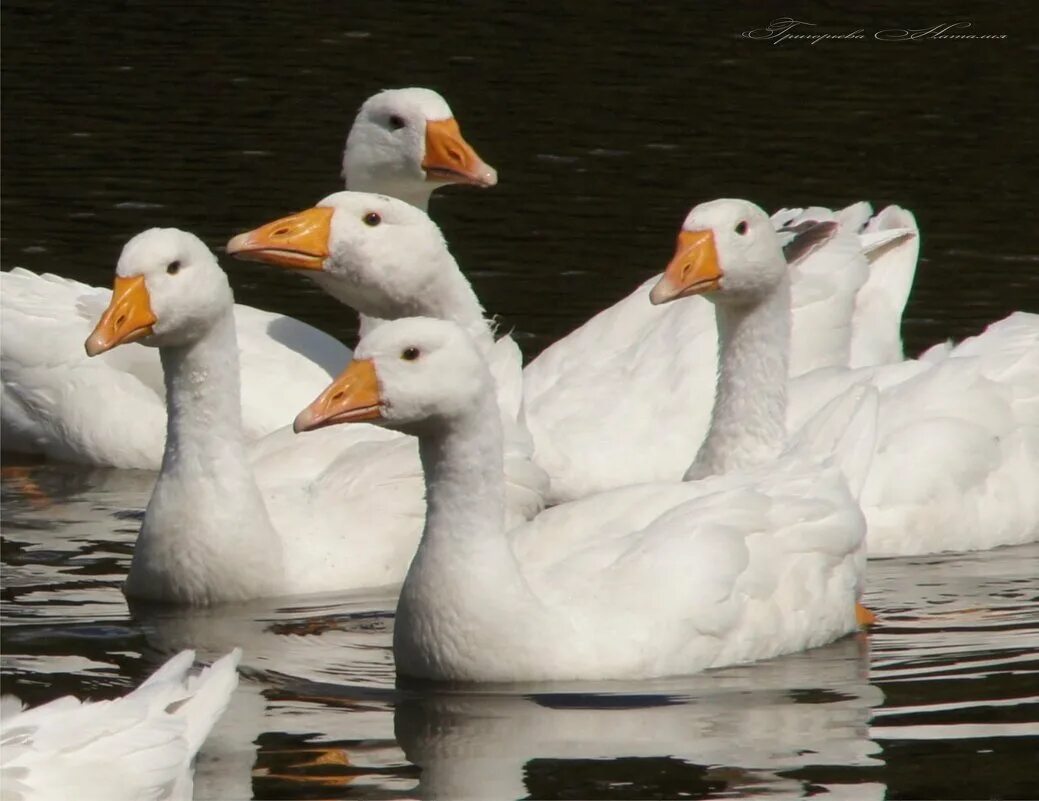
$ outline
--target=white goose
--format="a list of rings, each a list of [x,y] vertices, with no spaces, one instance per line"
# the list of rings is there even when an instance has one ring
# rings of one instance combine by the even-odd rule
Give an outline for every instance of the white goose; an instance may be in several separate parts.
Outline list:
[[[161,368],[155,351],[134,345],[89,361],[81,346],[98,315],[110,302],[111,291],[52,275],[37,275],[19,268],[0,274],[2,404],[0,408],[3,448],[86,464],[127,468],[158,469],[163,451],[165,409]],[[343,160],[343,175],[357,188],[402,197],[424,209],[433,190],[452,182],[490,187],[497,177],[465,141],[443,97],[425,88],[380,91],[363,104],[349,134]],[[309,401],[350,358],[350,349],[324,333],[293,318],[237,304],[234,312],[240,353],[244,431],[251,440],[285,425],[301,405]]]
[[[3,449],[42,454],[50,458],[92,465],[124,468],[159,469],[165,434],[165,401],[160,363],[156,352],[136,345],[91,361],[83,352],[83,343],[97,318],[111,300],[111,291],[52,275],[36,275],[21,269],[0,273],[2,405],[1,414]],[[252,439],[285,424],[298,397],[301,403],[349,360],[350,350],[330,336],[295,319],[238,304],[233,311],[239,338],[244,400],[242,412],[245,434]],[[166,268],[175,272],[180,266],[171,261]]]
[[[423,87],[383,91],[369,98],[360,109],[348,137],[343,157],[343,176],[349,190],[389,195],[426,211],[433,191],[448,184],[463,184],[486,188],[497,184],[497,170],[484,162],[462,136],[452,111],[441,95]],[[380,321],[362,313],[359,320],[361,336]]]
[[[488,360],[496,382],[498,402],[508,444],[506,454],[511,496],[522,519],[529,519],[542,508],[549,477],[531,461],[533,448],[522,414],[522,354],[509,334],[495,340],[493,328],[472,288],[449,251],[438,228],[423,212],[399,200],[361,193],[341,192],[328,196],[315,207],[272,222],[229,240],[226,252],[237,257],[298,270],[310,276],[333,297],[373,319],[392,319],[415,315],[455,321],[470,333]],[[301,471],[314,470],[359,437],[371,437],[372,427],[335,429],[301,440],[282,430],[259,444],[253,455],[257,470],[270,463],[282,470],[286,459],[305,464]]]
[[[655,308],[646,301],[656,276],[536,357],[524,370],[524,399],[527,423],[535,444],[535,458],[551,477],[550,503],[636,482],[678,479],[707,431],[716,366],[716,334],[713,306],[702,299],[688,301],[683,307]],[[901,358],[900,319],[916,264],[917,241],[915,221],[910,213],[892,206],[870,220],[869,205],[861,203],[835,214],[824,209],[784,210],[773,217],[784,244],[809,223],[828,220],[840,224],[839,232],[819,248],[790,255],[793,312],[789,371],[793,376],[821,366],[859,364],[870,358]],[[626,392],[627,386],[639,386],[639,392]]]
[[[715,666],[764,658],[823,644],[856,628],[856,599],[864,568],[864,522],[840,468],[790,455],[757,472],[697,482],[632,486],[556,507],[505,533],[501,430],[492,377],[479,350],[457,324],[425,317],[387,322],[360,341],[352,364],[295,422],[299,431],[342,422],[370,421],[418,436],[427,492],[426,526],[400,595],[395,619],[394,652],[398,674],[441,680],[486,681],[641,678],[691,672]],[[871,449],[870,403],[860,401],[857,412],[826,424],[828,448],[840,430],[839,460],[854,484],[863,471],[861,454]]]
[[[194,758],[227,705],[239,679],[236,670],[241,651],[236,650],[202,671],[196,678],[187,676],[194,659],[193,651],[184,651],[169,660],[136,689],[112,701],[82,702],[69,695],[25,711],[14,696],[3,696],[0,714],[0,774],[4,798],[22,801],[68,798],[114,801],[153,798],[187,800],[192,798]]]
[[[266,440],[248,444],[242,432],[232,294],[226,276],[203,243],[190,234],[172,229],[152,229],[134,237],[125,247],[118,264],[113,300],[85,345],[92,356],[133,340],[160,349],[169,414],[162,466],[142,523],[125,588],[127,596],[196,605],[263,597],[348,589],[398,583],[403,577],[421,531],[423,490],[415,440],[370,427],[349,438],[326,439],[322,448],[306,450],[307,442],[296,438],[297,451],[285,448],[280,439],[268,450]],[[540,508],[540,494],[523,483],[510,499],[510,511],[518,521]],[[419,219],[436,231],[424,213],[400,201],[376,198]],[[406,248],[410,240],[400,232],[393,245]],[[181,265],[172,275],[166,268],[172,260]]]
[[[957,347],[941,346],[918,360],[858,369],[828,368],[811,372],[790,382],[791,412],[787,418],[780,412],[769,416],[770,426],[748,441],[748,429],[760,428],[759,404],[779,405],[787,390],[786,373],[778,365],[782,339],[773,332],[788,319],[789,291],[783,278],[783,257],[777,248],[763,255],[771,269],[757,272],[763,279],[772,276],[770,305],[761,307],[753,327],[747,321],[740,292],[742,277],[753,263],[738,241],[756,236],[770,226],[763,210],[745,201],[724,200],[698,206],[690,212],[679,235],[675,256],[649,296],[655,304],[701,293],[714,302],[721,344],[718,391],[706,440],[685,475],[687,479],[745,469],[774,459],[788,430],[794,430],[826,402],[856,383],[872,383],[880,392],[876,451],[860,498],[869,526],[868,542],[870,555],[919,554],[947,550],[969,550],[1031,541],[1039,537],[1039,499],[1034,490],[1039,483],[1039,315],[1017,313]],[[753,354],[757,369],[744,369],[745,353]]]
[[[425,88],[383,90],[369,98],[360,108],[348,136],[343,156],[342,175],[350,190],[387,194],[426,211],[433,191],[449,184],[461,184],[487,188],[497,184],[497,174],[493,167],[485,163],[463,137],[450,107],[440,94]]]

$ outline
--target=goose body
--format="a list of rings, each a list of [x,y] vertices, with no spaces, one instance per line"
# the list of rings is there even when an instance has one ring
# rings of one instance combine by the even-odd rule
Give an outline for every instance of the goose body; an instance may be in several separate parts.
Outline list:
[[[134,346],[88,361],[81,346],[101,310],[109,303],[110,291],[60,277],[17,269],[0,274],[2,397],[1,419],[4,448],[90,465],[158,470],[161,462],[165,432],[165,403],[160,362],[155,350]],[[490,186],[496,182],[495,170],[482,162],[464,140],[445,100],[430,89],[413,88],[381,91],[361,106],[344,150],[343,175],[360,189],[396,195],[425,208],[432,191],[451,182]],[[242,421],[247,438],[258,438],[281,427],[350,360],[351,350],[326,334],[293,318],[239,304],[235,306],[236,337],[241,354]]]
[[[27,710],[13,696],[4,696],[0,732],[0,771],[4,797],[21,801],[70,798],[112,801],[148,798],[191,799],[194,758],[226,707],[238,681],[236,669],[241,653],[237,649],[194,677],[187,676],[195,655],[187,650],[170,659],[145,682],[125,696],[108,701],[82,702],[70,695]]]
[[[877,449],[860,499],[869,525],[869,551],[872,556],[916,555],[946,551],[970,551],[1034,541],[1039,537],[1039,501],[1033,488],[1039,484],[1039,315],[1018,312],[955,347],[937,346],[916,360],[853,370],[820,370],[792,381],[793,415],[789,423],[794,428],[817,407],[852,383],[866,381],[880,390]]]
[[[660,308],[647,302],[656,278],[649,279],[632,293],[544,351],[524,369],[524,398],[527,424],[535,443],[535,458],[551,477],[549,503],[575,499],[594,492],[644,481],[678,480],[707,431],[717,368],[717,337],[713,306],[704,298],[691,298],[680,304]],[[867,204],[858,204],[836,214],[823,209],[784,210],[773,216],[783,244],[790,244],[799,228],[817,222],[838,223],[839,231],[819,247],[789,253],[792,303],[790,375],[797,375],[823,366],[850,364],[853,350],[881,351],[888,357],[901,347],[898,325],[916,262],[916,225],[909,213],[892,208],[870,220]],[[881,275],[900,277],[885,284],[875,289]],[[884,299],[866,304],[858,311],[862,296]],[[637,393],[623,390],[637,385]]]
[[[421,541],[402,588],[395,621],[394,650],[398,673],[438,680],[485,681],[640,678],[690,672],[821,645],[854,629],[855,605],[864,565],[864,523],[841,468],[856,472],[849,464],[819,464],[794,453],[759,471],[694,483],[651,484],[624,488],[548,509],[530,522],[507,531],[503,516],[502,436],[491,377],[479,350],[456,324],[421,318],[389,321],[361,340],[352,366],[295,421],[305,431],[331,423],[370,420],[418,435],[427,492],[427,515]],[[869,413],[860,406],[838,426],[845,441],[869,439]]]
[[[2,436],[5,449],[42,454],[58,460],[123,468],[158,469],[165,437],[165,393],[160,362],[154,350],[134,344],[96,359],[87,359],[82,344],[111,298],[111,290],[92,287],[70,279],[18,269],[0,273],[0,294],[3,298],[2,346]],[[234,312],[243,383],[242,421],[247,438],[259,437],[278,428],[350,360],[350,350],[323,332],[292,318],[237,304]]]
[[[757,417],[743,399],[769,398],[784,390],[789,400],[785,422],[772,440],[809,422],[820,407],[855,385],[872,386],[879,394],[875,449],[860,499],[869,525],[868,543],[871,556],[970,550],[1031,541],[1039,536],[1039,505],[1032,490],[1039,478],[1039,316],[1018,312],[957,347],[940,345],[918,359],[849,370],[848,366],[817,369],[788,382],[781,372],[762,364],[739,374],[739,392],[725,391],[726,379],[736,358],[722,350],[719,369],[719,389],[705,441],[684,477],[693,479],[766,463],[772,456],[768,449],[753,450],[739,445]],[[715,303],[720,331],[739,302],[738,276],[753,266],[741,249],[691,242],[700,206],[689,213],[674,258],[649,297],[658,303],[703,293]],[[775,307],[753,337],[776,340],[769,329],[783,319],[786,304],[780,253],[773,251]],[[749,220],[752,230],[765,219],[760,209],[742,201],[726,201],[743,210],[742,224]],[[715,272],[703,278],[700,264],[718,265]]]

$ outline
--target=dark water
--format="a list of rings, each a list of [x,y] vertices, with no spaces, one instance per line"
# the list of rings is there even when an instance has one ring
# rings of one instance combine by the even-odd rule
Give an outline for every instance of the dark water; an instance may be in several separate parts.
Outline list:
[[[801,3],[796,16],[837,33],[971,20],[977,33],[1007,33],[1006,40],[768,44],[739,37],[778,16],[757,6],[615,3],[584,14],[555,3],[523,3],[491,10],[482,4],[31,3],[8,0],[2,10],[3,77],[2,266],[55,272],[107,285],[122,242],[144,227],[176,224],[219,246],[231,235],[336,191],[342,142],[359,102],[381,87],[425,84],[446,95],[472,144],[501,174],[493,191],[448,190],[430,207],[488,309],[513,328],[530,355],[629,290],[667,261],[677,226],[692,204],[722,195],[747,197],[765,206],[897,202],[915,210],[923,231],[922,260],[903,328],[910,353],[946,337],[973,333],[1015,308],[1039,310],[1039,253],[1033,216],[1039,143],[1037,15],[1031,4],[957,10],[939,3],[870,5],[869,13]],[[481,692],[394,686],[391,652],[392,595],[340,596],[174,615],[127,606],[119,590],[152,476],[52,466],[15,469],[7,462],[3,480],[3,688],[36,703],[67,691],[102,697],[136,684],[169,652],[191,645],[207,658],[244,644],[245,681],[199,764],[198,797],[613,797],[1039,798],[1039,546],[871,563],[869,602],[883,622],[872,634],[792,657],[680,679],[632,684],[490,688]],[[227,262],[239,300],[295,315],[349,339],[355,317],[296,277],[274,270]]]
[[[146,226],[174,225],[192,230],[217,247],[231,234],[314,202],[342,185],[338,175],[342,143],[358,105],[380,87],[415,85],[435,87],[448,98],[470,141],[501,173],[494,191],[447,190],[431,208],[486,306],[520,334],[530,356],[666,264],[679,222],[694,203],[721,196],[746,197],[766,206],[897,202],[916,211],[923,231],[923,257],[904,328],[911,353],[941,338],[970,334],[1015,308],[1039,309],[1039,259],[1032,214],[1037,172],[1039,11],[1030,4],[971,9],[965,17],[943,2],[870,4],[870,13],[838,11],[827,3],[799,4],[798,18],[837,32],[923,26],[972,19],[975,32],[1008,34],[1008,40],[884,42],[874,40],[771,44],[739,37],[774,18],[753,3],[742,9],[710,4],[613,3],[585,16],[555,3],[522,3],[491,10],[480,2],[263,4],[253,3],[53,3],[8,1],[3,5],[3,265],[55,271],[107,285],[122,242]],[[254,265],[229,264],[240,301],[285,311],[348,337],[355,319],[306,281]]]

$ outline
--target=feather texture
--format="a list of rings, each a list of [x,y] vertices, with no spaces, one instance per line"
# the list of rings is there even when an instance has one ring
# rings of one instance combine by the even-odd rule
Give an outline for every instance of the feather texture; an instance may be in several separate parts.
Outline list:
[[[3,798],[13,801],[32,801],[36,799],[104,799],[108,801],[147,799],[191,799],[193,762],[208,734],[225,709],[238,682],[236,668],[242,653],[237,649],[193,677],[187,674],[194,661],[194,651],[184,651],[171,659],[135,690],[115,700],[90,702],[67,696],[25,711],[11,696],[4,697],[0,727],[0,777],[3,783]]]

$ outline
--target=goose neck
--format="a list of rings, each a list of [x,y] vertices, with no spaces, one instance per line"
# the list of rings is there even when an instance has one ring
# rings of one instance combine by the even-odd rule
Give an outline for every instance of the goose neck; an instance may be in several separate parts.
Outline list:
[[[708,433],[686,478],[690,479],[747,468],[775,458],[781,453],[786,441],[786,414],[790,329],[790,286],[787,277],[762,300],[745,304],[715,303],[719,350],[717,389]]]
[[[344,166],[347,190],[385,195],[401,200],[424,211],[427,211],[432,193],[438,186],[434,183],[416,180],[410,177],[400,176],[398,180],[387,180],[385,176],[377,177],[363,170],[352,169],[348,166]]]
[[[437,253],[409,253],[409,260],[424,259],[427,267],[433,261],[433,268],[426,271],[429,276],[421,285],[408,276],[410,271],[407,263],[401,265],[381,264],[379,285],[368,284],[360,285],[332,274],[320,272],[314,273],[313,278],[323,289],[344,304],[357,308],[361,314],[364,333],[368,333],[379,321],[418,316],[454,321],[473,333],[486,326],[483,308],[473,289],[446,248],[440,247]]]
[[[546,620],[526,583],[504,531],[505,494],[501,424],[492,393],[488,392],[476,412],[420,436],[420,453],[427,489],[427,520],[418,549],[404,581],[397,608],[394,632],[394,653],[399,673],[446,679],[459,679],[483,676],[494,662],[479,644],[528,635],[517,632],[524,627],[532,632]]]
[[[479,547],[488,542],[504,543],[505,497],[503,455],[503,437],[499,412],[489,392],[479,405],[469,413],[437,426],[437,430],[420,437],[420,456],[427,488],[427,515],[423,543],[438,544],[446,541],[453,548]]]
[[[128,596],[198,604],[241,600],[280,592],[284,573],[281,542],[273,527],[248,463],[241,423],[238,355],[233,312],[230,308],[212,327],[190,344],[160,349],[167,395],[167,439],[161,468],[137,541],[125,589]]]
[[[229,308],[214,325],[199,338],[187,345],[161,348],[160,353],[166,389],[168,421],[166,447],[163,459],[163,471],[173,469],[187,462],[194,464],[237,463],[245,466],[245,446],[241,423],[240,384],[238,354],[233,313]]]

